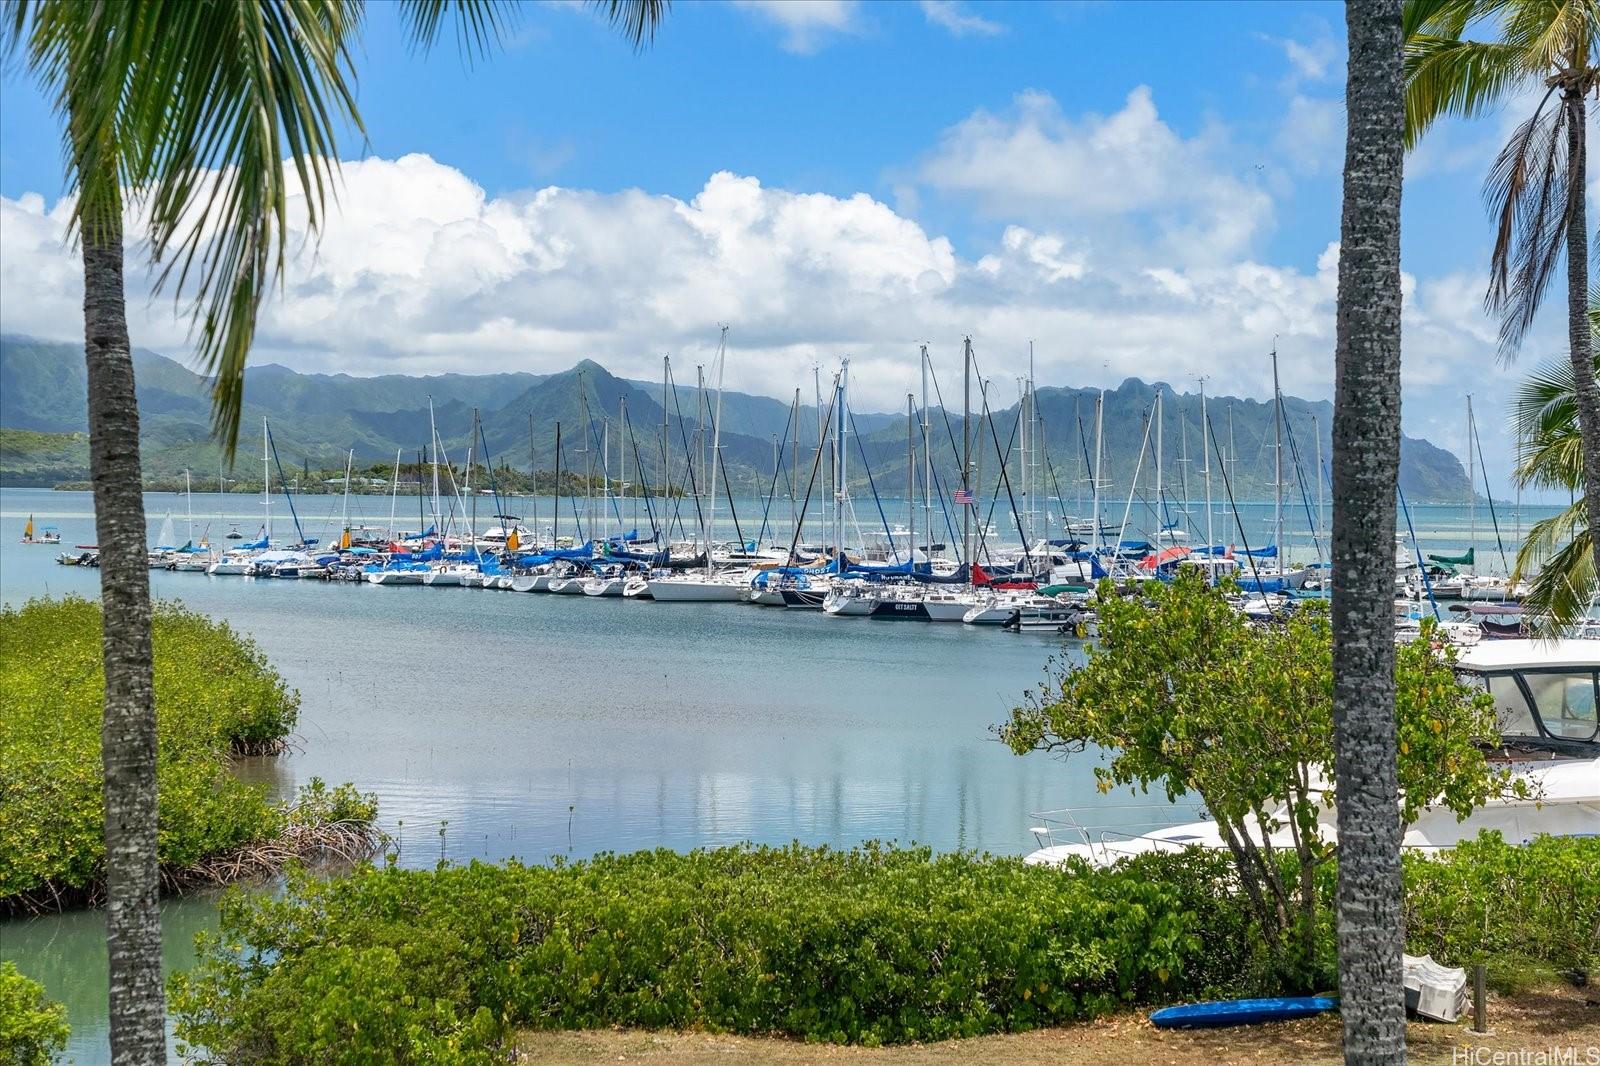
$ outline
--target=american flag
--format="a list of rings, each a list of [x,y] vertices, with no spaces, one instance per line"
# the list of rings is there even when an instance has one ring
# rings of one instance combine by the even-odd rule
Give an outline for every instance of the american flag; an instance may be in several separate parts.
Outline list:
[[[960,506],[972,506],[974,503],[974,496],[971,490],[967,489],[956,489],[953,494],[953,504]]]

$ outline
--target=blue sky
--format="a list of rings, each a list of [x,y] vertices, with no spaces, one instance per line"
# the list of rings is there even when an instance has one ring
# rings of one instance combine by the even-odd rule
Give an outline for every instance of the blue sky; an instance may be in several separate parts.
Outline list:
[[[949,363],[967,331],[1001,382],[1019,373],[1034,339],[1042,384],[1112,384],[1129,375],[1263,396],[1271,386],[1266,354],[1277,335],[1288,392],[1331,396],[1331,288],[1342,151],[1343,9],[1333,4],[865,3],[677,3],[652,47],[636,54],[590,10],[572,3],[527,7],[501,55],[466,63],[450,41],[427,56],[413,55],[391,8],[374,2],[358,62],[367,139],[346,137],[346,217],[292,264],[282,300],[265,315],[258,357],[310,370],[557,370],[588,354],[622,372],[643,372],[665,352],[696,362],[714,345],[717,321],[732,321],[729,384],[783,396],[813,365],[853,355],[861,406],[891,406],[914,374],[919,340]],[[1499,405],[1514,374],[1495,367],[1492,326],[1479,313],[1490,235],[1478,189],[1511,115],[1443,126],[1408,163],[1403,253],[1408,285],[1406,428],[1458,449],[1466,383],[1476,390],[1492,469],[1508,463]],[[0,267],[15,295],[37,285],[40,297],[0,301],[0,329],[74,336],[70,257],[59,255],[61,174],[56,121],[33,88],[11,71],[0,104]],[[167,300],[135,301],[135,341],[182,356],[184,331]],[[1557,350],[1558,334],[1542,326],[1528,347],[1528,363]]]

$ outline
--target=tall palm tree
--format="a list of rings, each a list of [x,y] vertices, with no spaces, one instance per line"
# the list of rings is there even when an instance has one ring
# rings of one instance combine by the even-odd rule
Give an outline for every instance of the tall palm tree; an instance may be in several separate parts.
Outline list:
[[[1407,143],[1414,143],[1441,115],[1475,116],[1521,93],[1536,98],[1533,113],[1519,125],[1493,164],[1485,185],[1485,198],[1497,225],[1485,305],[1501,318],[1501,357],[1512,357],[1528,332],[1564,253],[1567,266],[1568,355],[1571,362],[1585,513],[1591,528],[1600,528],[1600,387],[1592,373],[1592,329],[1587,312],[1589,234],[1586,219],[1586,100],[1600,79],[1600,0],[1406,0]],[[1494,30],[1492,40],[1475,40],[1465,35],[1476,29]],[[1591,544],[1591,568],[1600,557],[1600,540]]]
[[[1345,1062],[1353,1064],[1402,1063],[1405,1057],[1401,919],[1400,837],[1396,755],[1393,545],[1400,444],[1400,220],[1404,119],[1401,0],[1350,0],[1346,7],[1348,47],[1347,124],[1336,320],[1336,389],[1333,434],[1333,602],[1334,731],[1339,857],[1337,932]]]
[[[1518,442],[1518,463],[1514,476],[1521,487],[1565,491],[1574,495],[1574,502],[1557,514],[1534,523],[1519,549],[1511,580],[1530,580],[1530,590],[1524,598],[1536,634],[1554,637],[1585,616],[1597,590],[1591,529],[1584,499],[1580,494],[1584,481],[1573,369],[1569,361],[1555,360],[1536,369],[1519,387],[1512,407]],[[1588,313],[1592,329],[1600,329],[1600,287],[1590,289]],[[1595,363],[1590,374],[1600,378],[1600,363]]]
[[[124,212],[140,212],[158,282],[189,304],[197,342],[196,362],[214,377],[214,426],[231,455],[243,402],[243,374],[262,298],[284,265],[288,198],[293,187],[304,191],[311,229],[319,228],[338,171],[337,136],[343,124],[362,130],[354,93],[353,51],[365,12],[361,0],[143,0],[139,3],[90,3],[83,0],[16,0],[0,27],[7,51],[18,51],[62,117],[69,184],[76,194],[74,221],[83,264],[91,471],[101,563],[104,679],[103,755],[112,1062],[120,1065],[166,1062],[158,909],[155,710],[153,705],[149,591],[136,392],[124,303]],[[501,0],[403,0],[399,8],[418,47],[434,44],[447,18],[454,17],[463,46],[482,53],[492,47],[515,8]],[[652,38],[668,0],[594,0],[638,47]]]

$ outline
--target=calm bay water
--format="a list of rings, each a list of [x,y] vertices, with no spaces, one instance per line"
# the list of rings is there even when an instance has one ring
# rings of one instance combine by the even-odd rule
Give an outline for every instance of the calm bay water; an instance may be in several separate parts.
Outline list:
[[[1109,809],[1134,798],[1097,794],[1088,757],[1067,764],[1039,755],[1017,758],[993,739],[991,729],[1062,648],[1051,638],[950,625],[902,625],[729,604],[662,604],[473,590],[244,579],[155,571],[152,592],[221,619],[256,640],[303,698],[297,751],[255,772],[285,795],[314,775],[374,791],[405,866],[517,856],[525,861],[654,847],[684,849],[742,842],[855,844],[871,838],[1013,854],[1032,849],[1031,813],[1059,807],[1106,806],[1097,823],[1133,825],[1149,813]],[[70,1007],[75,1062],[105,1061],[103,920],[93,912],[0,924],[0,951]],[[39,594],[98,596],[100,572],[56,565],[56,549],[18,544],[26,518],[59,527],[66,546],[95,540],[89,494],[0,489],[0,600],[14,605]],[[219,543],[230,527],[252,537],[264,518],[259,497],[194,494],[194,535]],[[204,899],[169,902],[163,915],[169,968],[190,964],[192,934],[215,923],[215,907]],[[1470,525],[1465,507],[1415,507],[1412,514],[1425,550],[1460,552]],[[329,542],[337,533],[338,497],[302,498],[297,505],[306,534]],[[151,540],[170,512],[178,544],[190,535],[182,495],[149,494]],[[388,526],[388,497],[354,499],[352,521]],[[1254,544],[1266,532],[1270,506],[1245,505],[1245,534]],[[1481,562],[1499,561],[1488,516],[1480,506],[1477,544]],[[760,504],[744,499],[736,504],[746,538],[760,527]],[[1205,535],[1203,504],[1184,521],[1198,542]],[[275,533],[292,529],[280,496],[273,504]],[[1238,542],[1230,517],[1217,516],[1217,540]],[[620,516],[628,526],[650,524],[631,500]],[[862,527],[878,521],[871,499],[856,502]],[[416,501],[400,500],[400,525],[416,523]],[[905,521],[905,504],[885,500],[889,522]],[[1303,533],[1284,538],[1309,557],[1313,539]],[[1500,516],[1509,552],[1514,517]],[[718,527],[732,536],[731,516],[720,509]],[[541,527],[548,523],[553,501],[538,506]],[[1525,524],[1551,510],[1524,507]],[[773,514],[786,525],[786,501]]]

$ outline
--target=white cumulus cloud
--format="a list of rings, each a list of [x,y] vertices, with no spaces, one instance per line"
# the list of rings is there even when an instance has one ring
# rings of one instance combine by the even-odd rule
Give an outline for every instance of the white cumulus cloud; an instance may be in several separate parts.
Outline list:
[[[995,36],[1005,32],[1006,26],[974,13],[958,0],[920,0],[920,6],[926,21],[943,29],[957,37],[980,36]]]
[[[784,49],[800,54],[815,53],[831,36],[856,31],[859,6],[856,0],[732,0],[735,6],[777,26],[784,34]]]
[[[1050,94],[1034,90],[1020,93],[1004,113],[979,111],[947,131],[936,148],[920,162],[918,178],[943,194],[972,197],[989,216],[1039,225],[1071,225],[1090,232],[1098,255],[1113,255],[1131,243],[1159,243],[1162,256],[1184,262],[1215,262],[1244,254],[1272,224],[1272,198],[1252,180],[1235,174],[1227,156],[1225,133],[1213,128],[1186,139],[1161,120],[1150,88],[1140,86],[1130,93],[1121,109],[1109,115],[1068,118]]]
[[[938,364],[955,374],[962,336],[972,335],[982,370],[1007,402],[1032,340],[1041,384],[1113,385],[1130,375],[1187,388],[1204,374],[1213,393],[1269,394],[1269,351],[1276,337],[1286,391],[1315,398],[1331,395],[1336,245],[1308,272],[1243,255],[1202,263],[1169,258],[1153,245],[1127,261],[1095,257],[1073,226],[1011,223],[975,258],[959,255],[950,241],[866,194],[843,197],[770,188],[753,177],[717,172],[688,200],[635,190],[607,193],[551,186],[492,197],[464,174],[423,155],[345,163],[339,202],[318,243],[297,245],[279,295],[268,296],[253,359],[317,371],[422,373],[561,370],[588,356],[622,375],[655,378],[663,352],[689,364],[709,357],[721,322],[731,324],[728,386],[782,397],[810,379],[812,366],[850,355],[855,396],[862,408],[894,409],[917,379],[917,342],[930,341]],[[81,271],[65,236],[70,205],[31,195],[0,199],[0,330],[67,340],[82,338]],[[1464,365],[1482,381],[1493,372],[1493,336],[1477,308],[1480,278],[1408,279],[1406,354],[1408,409],[1431,388],[1455,410]],[[128,220],[129,310],[134,343],[185,359],[186,322],[168,297],[151,298],[135,219]],[[291,226],[304,232],[304,203],[291,203]]]

